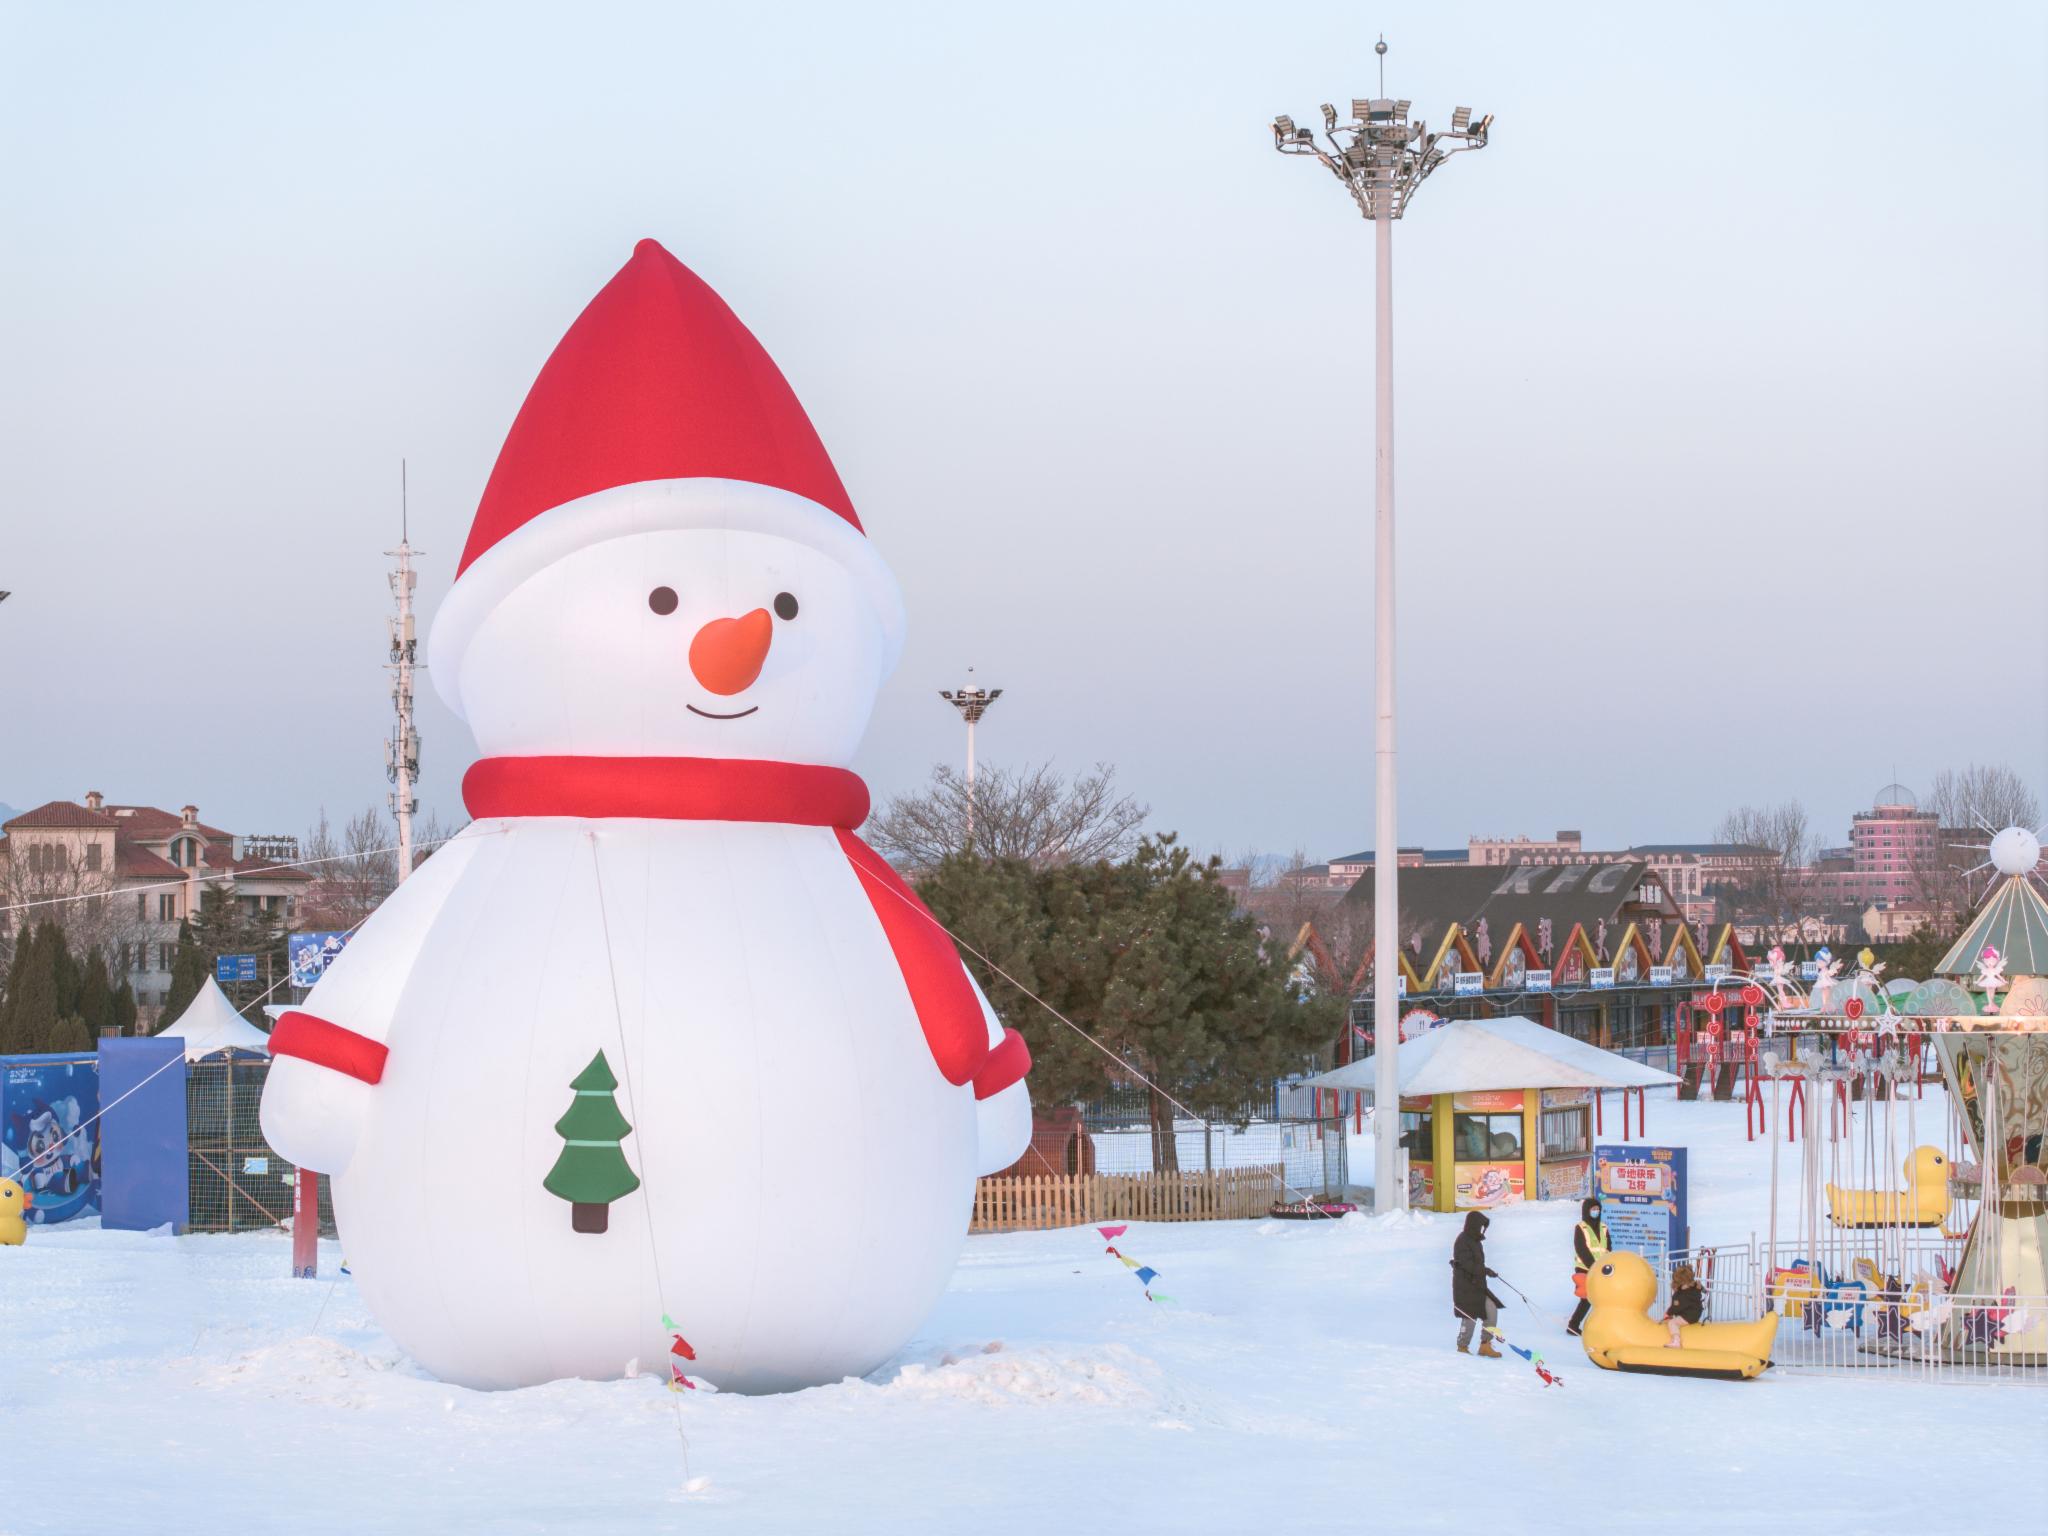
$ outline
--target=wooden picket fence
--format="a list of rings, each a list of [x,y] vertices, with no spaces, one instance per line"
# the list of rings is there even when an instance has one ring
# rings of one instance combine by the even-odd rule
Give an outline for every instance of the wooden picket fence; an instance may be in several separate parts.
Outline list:
[[[1103,1222],[1244,1219],[1266,1215],[1273,1201],[1282,1197],[1283,1164],[1270,1164],[1178,1173],[1054,1175],[985,1177],[978,1180],[970,1232],[1054,1229]]]

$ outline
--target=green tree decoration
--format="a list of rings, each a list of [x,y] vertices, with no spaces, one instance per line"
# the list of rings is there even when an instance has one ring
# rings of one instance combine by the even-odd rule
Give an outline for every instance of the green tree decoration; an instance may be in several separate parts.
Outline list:
[[[571,1085],[575,1097],[569,1109],[553,1128],[566,1144],[543,1183],[548,1192],[571,1203],[573,1231],[600,1235],[608,1229],[608,1205],[637,1189],[641,1183],[625,1159],[620,1142],[633,1128],[616,1105],[614,1094],[618,1084],[601,1049]]]

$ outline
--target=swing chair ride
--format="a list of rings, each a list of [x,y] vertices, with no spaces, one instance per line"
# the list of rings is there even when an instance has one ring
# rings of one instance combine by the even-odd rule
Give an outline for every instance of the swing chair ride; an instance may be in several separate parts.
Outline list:
[[[1781,950],[1772,949],[1766,968],[1725,982],[1751,1025],[1750,1114],[1772,1143],[1769,1229],[1760,1254],[1749,1244],[1750,1300],[1757,1310],[1796,1320],[1813,1363],[1870,1365],[1905,1359],[1933,1366],[2048,1367],[2048,902],[2036,885],[2041,841],[2024,828],[2007,828],[1988,847],[1996,884],[1927,981],[1887,979],[1867,948],[1851,973],[1825,950],[1803,988]],[[1948,1099],[1945,1123],[1921,1125],[1922,1087],[1930,1054]],[[1732,1245],[1699,1252],[1707,1268],[1739,1292],[1743,1251]]]

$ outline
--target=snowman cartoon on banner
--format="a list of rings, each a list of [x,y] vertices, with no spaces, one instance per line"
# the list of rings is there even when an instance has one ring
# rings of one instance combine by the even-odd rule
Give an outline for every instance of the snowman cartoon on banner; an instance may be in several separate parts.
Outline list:
[[[763,347],[707,285],[654,242],[644,240],[555,348],[511,427],[430,636],[431,676],[481,750],[462,787],[474,823],[432,855],[365,924],[275,1032],[261,1123],[280,1156],[328,1174],[352,1272],[379,1324],[435,1376],[480,1388],[617,1376],[664,1357],[671,1315],[689,1334],[699,1377],[727,1390],[785,1391],[872,1371],[908,1342],[947,1282],[965,1236],[976,1176],[1014,1162],[1029,1140],[1028,1050],[995,1016],[949,938],[904,882],[855,835],[870,798],[848,765],[903,640],[902,600],[805,412]]]

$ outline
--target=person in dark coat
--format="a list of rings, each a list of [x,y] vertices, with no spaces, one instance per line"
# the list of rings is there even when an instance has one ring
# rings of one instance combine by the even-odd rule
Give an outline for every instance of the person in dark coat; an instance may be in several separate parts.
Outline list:
[[[1569,1321],[1567,1331],[1577,1337],[1591,1308],[1586,1296],[1586,1273],[1611,1250],[1611,1239],[1603,1220],[1601,1204],[1597,1198],[1588,1198],[1582,1202],[1582,1218],[1574,1230],[1574,1288],[1578,1301]]]
[[[1468,1213],[1464,1227],[1454,1244],[1451,1266],[1453,1271],[1453,1305],[1460,1322],[1457,1344],[1458,1352],[1467,1353],[1476,1326],[1482,1320],[1489,1329],[1495,1325],[1499,1301],[1486,1285],[1487,1279],[1495,1276],[1495,1271],[1486,1266],[1482,1240],[1490,1221],[1485,1214],[1476,1210]],[[1478,1355],[1487,1358],[1501,1358],[1493,1347],[1491,1333],[1482,1333]]]

